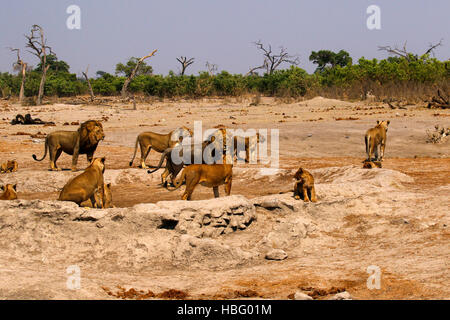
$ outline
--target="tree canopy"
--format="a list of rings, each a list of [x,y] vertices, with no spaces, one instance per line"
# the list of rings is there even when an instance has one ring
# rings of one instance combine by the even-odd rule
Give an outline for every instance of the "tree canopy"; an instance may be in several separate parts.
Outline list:
[[[127,64],[120,63],[116,64],[115,74],[118,75],[127,77],[131,75],[132,72],[136,66],[139,59],[140,58],[132,57],[125,63]],[[153,71],[153,70],[152,66],[148,65],[147,65],[144,60],[140,65],[136,73],[136,76],[143,75],[152,75]]]
[[[352,64],[352,59],[347,51],[341,50],[337,53],[329,50],[321,50],[317,52],[313,50],[310,56],[309,60],[318,65],[315,72],[321,72],[328,68],[334,68],[335,66],[339,66],[344,67]]]

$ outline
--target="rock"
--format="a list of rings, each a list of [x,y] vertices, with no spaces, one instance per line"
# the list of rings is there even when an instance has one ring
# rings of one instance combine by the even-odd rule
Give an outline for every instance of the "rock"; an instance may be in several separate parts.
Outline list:
[[[328,300],[352,300],[352,296],[346,291],[335,294]]]
[[[294,300],[313,300],[313,298],[306,294],[302,292],[298,291],[294,294]]]
[[[274,250],[270,250],[266,255],[265,258],[269,260],[282,260],[286,259],[288,255],[287,254],[284,250],[278,249],[272,249]]]

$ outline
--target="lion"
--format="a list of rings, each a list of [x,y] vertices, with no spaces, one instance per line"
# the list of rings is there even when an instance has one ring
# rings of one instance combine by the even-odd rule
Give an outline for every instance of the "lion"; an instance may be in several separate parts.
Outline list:
[[[381,121],[377,120],[377,124],[375,127],[368,130],[365,135],[365,143],[367,156],[367,160],[370,161],[374,160],[379,161],[383,161],[385,149],[386,141],[386,134],[388,130],[388,127],[390,123],[390,120],[385,121]],[[378,147],[380,150],[381,155],[379,158],[379,154]],[[372,158],[373,153],[375,153],[375,158]]]
[[[2,164],[1,163],[0,172],[3,173],[7,173],[16,172],[18,168],[18,162],[15,160],[8,160],[8,161]]]
[[[105,138],[101,122],[94,120],[88,120],[80,125],[79,129],[76,131],[56,131],[46,135],[44,155],[41,159],[37,159],[35,154],[32,155],[33,159],[37,161],[41,161],[46,157],[48,149],[50,157],[50,171],[57,171],[62,170],[56,166],[56,162],[63,151],[72,156],[72,171],[76,171],[76,168],[79,154],[86,154],[89,164],[92,160],[99,142]]]
[[[16,184],[12,185],[13,184],[7,184],[3,186],[0,186],[0,190],[4,192],[0,196],[0,200],[14,200],[18,198],[17,196],[16,189]]]
[[[212,164],[216,159],[214,154],[215,152],[214,145],[209,141],[203,141],[202,144],[192,144],[184,145],[178,144],[173,147],[168,148],[162,152],[160,160],[157,166],[152,170],[146,171],[150,174],[160,169],[165,159],[166,161],[165,171],[161,175],[161,184],[167,188],[168,181],[167,178],[170,175],[172,186],[178,173],[182,170],[184,166],[192,164]],[[196,163],[196,154],[201,154],[200,163]],[[223,154],[222,161],[226,162],[226,158]],[[188,155],[184,155],[184,151],[187,151]]]
[[[219,198],[219,186],[225,183],[225,191],[228,197],[231,193],[232,177],[232,164],[193,164],[184,168],[184,169],[179,178],[174,183],[175,187],[168,191],[173,191],[177,189],[182,185],[183,181],[186,181],[186,188],[184,193],[182,196],[182,200],[191,200],[192,193],[197,185],[200,184],[207,187],[212,187],[215,198]]]
[[[233,155],[236,157],[237,161],[241,159],[239,155],[240,151],[246,150],[245,151],[246,155],[245,160],[246,163],[250,162],[250,153],[256,151],[257,145],[260,142],[264,142],[265,140],[264,136],[262,136],[258,133],[256,133],[256,136],[250,137],[237,136],[233,136]]]
[[[63,201],[71,201],[76,203],[79,205],[90,198],[92,205],[97,203],[97,207],[104,208],[106,204],[104,186],[104,179],[103,175],[105,170],[105,163],[106,157],[94,158],[90,165],[79,175],[68,181],[60,193],[58,200]],[[98,199],[99,203],[98,204],[95,198],[96,190],[99,194]]]
[[[297,181],[294,184],[294,199],[299,200],[302,195],[305,202],[317,202],[314,184],[314,179],[312,175],[306,170],[300,167],[295,174],[294,177]]]
[[[183,126],[172,131],[167,134],[162,134],[151,132],[144,132],[138,135],[137,140],[136,138],[134,153],[129,165],[131,167],[135,158],[137,152],[138,144],[139,144],[141,152],[141,168],[148,168],[145,161],[150,152],[152,148],[157,152],[161,153],[168,148],[172,147],[176,144],[182,141],[184,137],[193,135],[193,131],[184,126]]]
[[[380,161],[372,161],[364,160],[363,163],[363,168],[368,169],[378,168],[382,168],[382,165]]]
[[[111,183],[106,184],[105,182],[104,184],[104,190],[105,196],[103,204],[104,208],[113,208],[115,207],[112,202],[112,198]],[[84,207],[99,208],[101,203],[101,196],[100,191],[97,187],[97,189],[94,194],[95,202],[96,203],[92,203],[90,198],[87,200],[81,203],[80,206]]]

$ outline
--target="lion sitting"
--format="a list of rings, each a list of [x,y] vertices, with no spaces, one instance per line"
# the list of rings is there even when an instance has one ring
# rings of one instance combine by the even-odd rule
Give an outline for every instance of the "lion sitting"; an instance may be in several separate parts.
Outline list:
[[[16,186],[16,184],[12,185],[13,184],[7,184],[4,186],[0,186],[0,190],[4,192],[0,196],[0,200],[13,200],[17,199]]]
[[[18,162],[15,160],[8,160],[8,161],[2,164],[1,163],[0,172],[3,173],[9,173],[17,171],[18,167]]]
[[[231,192],[232,178],[232,164],[193,164],[184,168],[184,169],[179,178],[174,182],[175,188],[168,190],[172,191],[177,189],[181,186],[183,181],[186,181],[186,188],[184,193],[182,196],[182,200],[191,200],[191,196],[196,186],[200,184],[204,186],[213,188],[215,198],[219,198],[219,191],[218,187],[223,184],[225,184],[225,193],[229,196]]]
[[[141,152],[141,168],[148,168],[145,161],[150,152],[152,148],[157,152],[161,153],[168,148],[172,147],[183,140],[183,138],[188,136],[192,136],[193,134],[192,130],[184,126],[171,131],[167,134],[160,134],[152,132],[144,132],[138,135],[137,140],[136,138],[134,153],[129,165],[131,167],[135,158],[137,150],[139,144]]]
[[[112,202],[112,198],[111,183],[106,184],[105,182],[104,185],[104,193],[105,195],[103,203],[103,207],[106,208],[113,208],[115,207]],[[85,207],[96,208],[100,208],[101,201],[101,197],[100,190],[98,189],[94,192],[95,203],[92,203],[91,199],[89,199],[81,203],[80,206]]]
[[[302,195],[305,202],[313,201],[311,202],[317,202],[314,184],[314,178],[309,172],[304,169],[300,167],[295,174],[294,177],[297,181],[294,184],[294,195],[295,199],[299,200]]]
[[[90,165],[84,170],[84,172],[70,180],[63,188],[59,196],[58,200],[63,201],[71,201],[76,203],[79,205],[90,198],[92,204],[97,204],[97,207],[104,208],[105,204],[104,178],[103,176],[105,169],[105,157],[100,158],[94,158]],[[96,202],[95,196],[96,190],[99,194],[98,199],[99,203]]]
[[[46,157],[48,149],[50,157],[50,170],[54,171],[61,170],[61,169],[57,167],[56,162],[63,151],[72,156],[72,171],[76,171],[76,167],[79,154],[86,154],[88,162],[91,162],[99,142],[105,138],[102,125],[99,121],[93,120],[89,120],[83,123],[82,123],[77,131],[56,131],[48,134],[45,140],[45,146],[44,155],[41,159],[37,159],[36,155],[32,155],[34,160],[41,161]]]
[[[367,156],[367,160],[370,161],[374,160],[379,161],[383,161],[385,149],[386,141],[386,135],[390,122],[389,120],[385,121],[381,121],[377,120],[377,124],[375,127],[368,130],[365,135],[365,144]],[[372,158],[372,156],[375,152],[375,158]],[[378,149],[380,149],[380,158],[379,153]]]

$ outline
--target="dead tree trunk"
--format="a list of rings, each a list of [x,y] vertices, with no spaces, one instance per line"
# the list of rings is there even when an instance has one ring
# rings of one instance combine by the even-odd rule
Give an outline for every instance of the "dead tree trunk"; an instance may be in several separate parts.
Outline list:
[[[431,101],[428,103],[427,107],[430,108],[436,108],[449,109],[450,107],[450,99],[442,93],[440,89],[438,89],[437,92],[437,96],[432,97]]]
[[[20,69],[20,71],[22,75],[21,85],[19,95],[19,104],[22,105],[24,97],[24,86],[26,78],[26,75],[27,63],[24,62],[20,57],[20,49],[15,49],[11,48],[10,47],[11,51],[16,51],[17,53],[17,60],[14,64],[14,68]]]
[[[82,72],[82,73],[86,80],[88,85],[90,95],[91,99],[91,102],[94,102],[95,98],[91,84],[87,74],[88,74],[88,71],[89,65],[86,70],[86,72]]]
[[[49,53],[53,54],[51,47],[46,45],[46,40],[44,37],[44,32],[43,28],[38,25],[33,25],[31,31],[31,36],[24,36],[27,38],[28,42],[26,46],[32,50],[28,51],[38,57],[41,63],[42,75],[40,83],[38,96],[36,102],[37,105],[41,105],[42,101],[47,72],[50,66],[51,65],[47,65],[47,49],[49,49]],[[39,37],[35,35],[35,32],[39,32]]]
[[[125,98],[127,95],[127,89],[129,84],[136,74],[137,71],[140,65],[144,60],[153,56],[157,51],[156,48],[153,52],[148,55],[143,57],[138,60],[136,65],[132,72],[125,81],[122,88],[121,93],[122,98]]]
[[[194,63],[194,58],[187,59],[187,57],[180,56],[182,57],[178,58],[177,57],[177,61],[181,64],[182,68],[180,75],[182,75],[183,76],[187,67]]]

